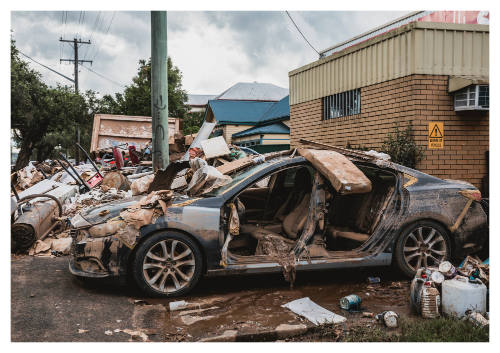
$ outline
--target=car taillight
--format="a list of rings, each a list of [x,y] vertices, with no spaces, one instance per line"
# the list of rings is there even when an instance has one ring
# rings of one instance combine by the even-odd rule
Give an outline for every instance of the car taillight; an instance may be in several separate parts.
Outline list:
[[[480,202],[482,198],[481,193],[480,191],[476,189],[477,190],[461,190],[460,193],[463,196],[469,199]]]

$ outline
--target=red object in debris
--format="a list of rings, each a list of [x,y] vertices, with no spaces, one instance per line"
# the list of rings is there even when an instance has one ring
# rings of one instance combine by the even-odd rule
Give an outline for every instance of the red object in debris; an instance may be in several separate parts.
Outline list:
[[[87,184],[92,188],[96,186],[97,185],[102,182],[103,178],[99,173],[94,174],[92,177],[87,180]]]
[[[422,274],[421,277],[425,279],[426,277],[427,279],[427,275],[426,274]]]
[[[117,147],[113,147],[113,154],[117,169],[120,170],[124,165],[123,157],[121,152]]]
[[[189,159],[194,159],[192,158],[199,157],[203,152],[202,148],[194,147],[189,149]]]
[[[140,162],[138,156],[136,154],[136,147],[134,146],[130,146],[128,147],[130,159],[134,165],[139,164]]]

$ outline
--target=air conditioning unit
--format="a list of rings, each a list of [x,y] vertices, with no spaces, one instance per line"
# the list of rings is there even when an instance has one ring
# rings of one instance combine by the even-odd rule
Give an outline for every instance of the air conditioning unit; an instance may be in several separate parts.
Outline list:
[[[454,111],[480,110],[489,110],[489,85],[471,85],[461,90],[456,92],[454,98]]]

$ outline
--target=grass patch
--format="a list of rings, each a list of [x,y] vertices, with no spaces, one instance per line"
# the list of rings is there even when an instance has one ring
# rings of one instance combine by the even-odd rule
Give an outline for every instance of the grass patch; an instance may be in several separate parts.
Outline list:
[[[382,326],[368,327],[354,327],[349,333],[344,336],[343,341],[350,342],[489,342],[489,327],[480,328],[469,322],[451,318],[439,318],[431,320],[401,320],[401,324],[399,330],[389,330]]]

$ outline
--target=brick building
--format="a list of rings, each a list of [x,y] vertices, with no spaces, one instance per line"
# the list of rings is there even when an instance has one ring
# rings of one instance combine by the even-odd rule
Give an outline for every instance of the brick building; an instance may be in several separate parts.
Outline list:
[[[290,138],[292,147],[297,146],[301,138],[339,146],[365,147],[379,149],[389,133],[394,131],[395,126],[403,128],[411,122],[417,144],[423,147],[424,157],[416,168],[441,178],[465,180],[473,184],[487,194],[487,187],[483,186],[488,174],[486,154],[489,149],[489,90],[488,86],[489,68],[489,25],[422,22],[412,13],[413,18],[407,17],[371,31],[323,52],[319,60],[290,72]],[[429,136],[443,135],[442,143],[430,145]]]

